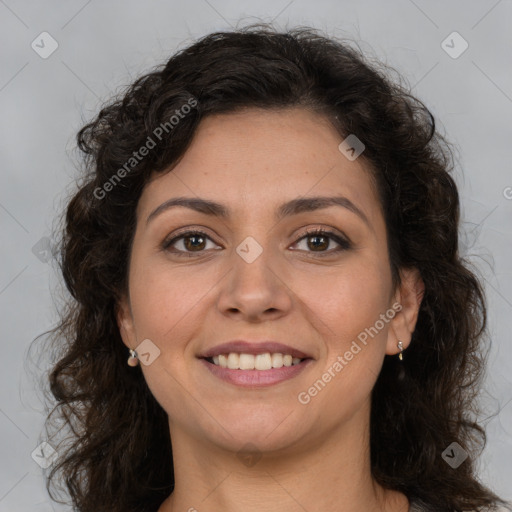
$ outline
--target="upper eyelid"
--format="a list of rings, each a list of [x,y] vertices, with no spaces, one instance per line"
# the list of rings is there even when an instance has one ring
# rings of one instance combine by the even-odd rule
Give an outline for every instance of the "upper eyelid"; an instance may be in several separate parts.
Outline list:
[[[196,227],[178,229],[178,231],[173,233],[173,234],[165,237],[165,240],[174,240],[180,237],[186,236],[186,235],[199,233],[209,237],[213,239],[213,237],[207,232],[207,228],[200,226],[196,228]],[[325,233],[331,235],[339,236],[343,238],[349,239],[343,232],[335,228],[330,228],[317,226],[315,227],[308,227],[303,233],[296,235],[302,238],[307,235],[311,233],[315,233],[320,231]]]

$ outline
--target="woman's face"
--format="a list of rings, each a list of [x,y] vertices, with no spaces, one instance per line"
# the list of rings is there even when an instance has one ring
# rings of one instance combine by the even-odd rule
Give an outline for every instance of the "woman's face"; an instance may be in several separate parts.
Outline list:
[[[205,118],[181,162],[168,174],[155,176],[140,196],[129,274],[129,299],[122,303],[118,320],[125,345],[138,349],[142,369],[149,388],[169,416],[171,429],[233,451],[250,442],[262,451],[314,445],[329,433],[351,424],[360,428],[367,422],[371,392],[386,354],[396,354],[398,338],[407,346],[415,319],[416,302],[401,289],[393,290],[383,214],[369,174],[361,157],[351,161],[337,148],[343,140],[324,118],[300,108],[274,112],[254,110]],[[222,207],[224,215],[204,207],[161,206],[176,198],[213,202]],[[316,197],[339,198],[337,204],[311,200]],[[218,346],[239,340],[247,343],[223,347]],[[298,356],[292,366],[287,355]],[[328,233],[310,234],[320,229]]]

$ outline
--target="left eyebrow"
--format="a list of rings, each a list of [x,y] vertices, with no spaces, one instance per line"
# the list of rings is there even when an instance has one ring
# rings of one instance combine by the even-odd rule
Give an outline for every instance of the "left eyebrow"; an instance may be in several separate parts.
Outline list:
[[[276,214],[277,221],[285,217],[295,215],[301,213],[314,211],[334,206],[339,206],[347,209],[358,216],[370,227],[368,219],[361,209],[356,206],[352,201],[343,196],[316,196],[293,199],[283,204],[277,209]],[[177,197],[164,202],[151,212],[147,219],[146,225],[156,216],[174,207],[185,207],[207,215],[220,217],[226,219],[230,217],[230,210],[225,206],[217,202],[200,198],[181,197]]]
[[[351,200],[343,196],[315,196],[317,197],[296,198],[280,206],[277,212],[277,219],[280,220],[286,216],[295,215],[300,213],[314,211],[334,206],[340,206],[349,210],[357,215],[369,226],[370,226],[368,219],[361,209],[356,206]]]

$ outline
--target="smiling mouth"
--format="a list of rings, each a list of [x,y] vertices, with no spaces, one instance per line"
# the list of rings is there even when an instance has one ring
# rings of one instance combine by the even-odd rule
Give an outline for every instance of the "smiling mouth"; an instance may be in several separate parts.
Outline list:
[[[220,354],[217,356],[203,358],[208,362],[221,368],[225,368],[233,370],[258,370],[262,371],[286,367],[295,366],[306,360],[310,360],[312,358],[294,358],[291,354],[273,353],[268,352],[255,355],[246,353],[242,353],[230,352],[232,353]]]

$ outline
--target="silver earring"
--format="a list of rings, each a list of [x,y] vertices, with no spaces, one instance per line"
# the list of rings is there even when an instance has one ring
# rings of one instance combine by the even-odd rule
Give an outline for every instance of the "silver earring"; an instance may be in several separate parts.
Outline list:
[[[402,360],[403,360],[403,344],[400,340],[397,345],[400,351],[399,354],[399,359]]]
[[[135,350],[130,349],[129,352],[130,352],[130,356],[127,361],[128,365],[134,367],[138,365],[138,359],[137,354]]]

